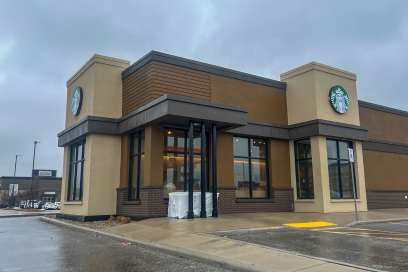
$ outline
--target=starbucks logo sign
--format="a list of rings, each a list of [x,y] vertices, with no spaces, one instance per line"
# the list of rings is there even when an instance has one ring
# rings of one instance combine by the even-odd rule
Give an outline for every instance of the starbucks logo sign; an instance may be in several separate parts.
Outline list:
[[[334,111],[338,113],[343,114],[347,112],[349,107],[349,103],[350,103],[349,97],[346,91],[342,86],[336,85],[331,88],[329,92],[329,102]]]

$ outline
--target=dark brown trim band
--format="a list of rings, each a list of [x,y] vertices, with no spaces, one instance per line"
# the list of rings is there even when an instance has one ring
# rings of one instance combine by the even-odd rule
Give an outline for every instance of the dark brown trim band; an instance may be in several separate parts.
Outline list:
[[[367,130],[359,126],[351,125],[329,121],[318,119],[288,126],[273,124],[249,123],[248,125],[232,129],[227,131],[229,133],[239,135],[245,135],[269,138],[288,140],[293,140],[315,136],[321,136],[341,138],[353,140],[363,141],[367,139]]]
[[[396,143],[385,141],[376,140],[368,139],[367,141],[363,142],[363,150],[375,151],[389,153],[399,154],[403,154],[408,155],[408,145],[406,144]]]
[[[58,146],[64,146],[86,135],[91,134],[115,135],[119,135],[119,120],[117,119],[99,117],[89,116],[88,117],[76,125],[63,131],[58,134]]]
[[[289,140],[289,127],[286,125],[271,124],[257,123],[248,123],[247,125],[232,129],[231,129],[226,132],[236,135],[241,135],[259,137],[280,139]]]
[[[222,67],[188,59],[160,52],[155,51],[151,51],[126,69],[122,73],[122,79],[126,78],[147,64],[153,61],[169,64],[212,74],[231,78],[249,82],[272,87],[278,88],[282,90],[286,90],[286,83],[279,81],[246,73]]]
[[[367,139],[368,130],[360,126],[352,125],[330,121],[318,119],[306,122],[289,126],[289,138],[292,140],[315,136],[321,136],[341,138],[360,141],[363,141]]]
[[[399,115],[404,117],[408,117],[408,111],[405,111],[389,107],[364,101],[359,100],[358,103],[360,107],[362,107],[371,109],[383,112]]]

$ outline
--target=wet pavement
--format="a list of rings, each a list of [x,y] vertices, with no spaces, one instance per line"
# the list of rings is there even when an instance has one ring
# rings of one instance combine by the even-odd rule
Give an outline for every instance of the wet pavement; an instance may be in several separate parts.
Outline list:
[[[210,265],[168,254],[160,251],[138,245],[131,244],[107,237],[74,230],[49,224],[41,221],[36,217],[26,217],[22,218],[0,218],[0,272],[17,271],[39,271],[43,272],[56,271],[133,271],[230,271],[214,265]]]
[[[354,227],[366,229],[378,230],[383,231],[406,233],[408,234],[408,221],[406,220],[402,220],[400,221],[387,222],[379,223],[364,223],[355,225]]]
[[[370,223],[360,224],[353,227],[334,227],[314,229],[295,229],[283,227],[278,229],[246,231],[235,231],[227,233],[225,232],[217,234],[229,238],[295,252],[311,256],[335,260],[351,264],[387,271],[408,271],[408,221],[394,221],[396,222],[378,223]]]

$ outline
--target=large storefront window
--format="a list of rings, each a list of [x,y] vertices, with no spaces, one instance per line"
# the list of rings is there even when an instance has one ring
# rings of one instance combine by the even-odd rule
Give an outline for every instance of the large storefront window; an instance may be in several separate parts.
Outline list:
[[[165,131],[165,138],[163,160],[164,165],[163,169],[164,185],[165,194],[175,191],[187,191],[187,168],[188,158],[187,153],[188,142],[187,131],[180,130],[169,129]],[[194,183],[193,190],[200,190],[201,170],[201,139],[198,131],[194,136],[193,146],[194,154]]]
[[[352,142],[345,141],[333,140],[328,139],[327,142],[328,166],[329,172],[330,189],[331,199],[348,199],[353,198],[353,190],[352,173],[350,167],[350,163],[348,153],[348,148],[352,148]]]
[[[129,200],[135,200],[139,199],[140,187],[143,182],[143,173],[144,151],[144,132],[138,132],[130,135],[130,146],[129,169],[129,173],[128,196]]]
[[[83,185],[83,174],[84,164],[85,140],[84,140],[70,146],[70,154],[69,173],[68,186],[68,190],[67,201],[82,201]]]
[[[265,198],[269,197],[269,189],[267,159],[267,145],[265,140],[261,139],[234,137],[233,139],[234,161],[234,181],[236,188],[236,198]]]
[[[314,199],[314,191],[313,174],[312,163],[311,144],[309,139],[305,140],[300,140],[295,142],[295,149],[296,171],[296,179],[297,199]]]

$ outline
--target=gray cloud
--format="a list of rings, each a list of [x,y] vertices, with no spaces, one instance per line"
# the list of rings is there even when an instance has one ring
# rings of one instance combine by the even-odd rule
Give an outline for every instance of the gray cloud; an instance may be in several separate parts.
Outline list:
[[[336,66],[357,73],[360,99],[408,110],[404,79],[408,73],[408,20],[407,16],[408,4],[404,1],[265,1],[89,1],[49,1],[43,0],[22,2],[5,0],[0,5],[0,175],[8,175],[12,173],[14,155],[18,153],[24,155],[19,164],[18,175],[30,175],[33,139],[39,139],[37,166],[43,168],[56,168],[61,171],[62,153],[57,147],[56,134],[63,129],[65,117],[65,82],[92,54],[96,53],[128,59],[132,62],[153,49],[277,79],[280,73],[294,67],[314,60]]]

